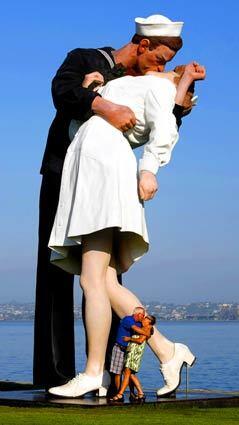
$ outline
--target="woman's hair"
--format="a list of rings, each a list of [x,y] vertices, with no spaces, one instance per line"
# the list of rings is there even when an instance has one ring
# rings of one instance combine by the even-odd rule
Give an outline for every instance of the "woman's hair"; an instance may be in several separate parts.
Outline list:
[[[188,115],[191,111],[193,106],[191,100],[194,93],[195,87],[195,83],[193,82],[189,87],[185,96],[183,104],[183,116]],[[175,78],[175,83],[178,84],[182,77],[184,73],[185,69],[185,65],[178,65],[180,66],[176,66],[173,71],[179,75],[176,77]]]
[[[177,37],[159,36],[144,36],[136,34],[132,37],[131,42],[134,44],[139,44],[141,40],[146,39],[150,40],[149,50],[153,50],[160,45],[164,45],[176,52],[181,49],[183,45],[183,41],[181,37]]]
[[[156,317],[152,315],[147,315],[147,318],[150,319],[151,325],[153,326],[156,322]]]

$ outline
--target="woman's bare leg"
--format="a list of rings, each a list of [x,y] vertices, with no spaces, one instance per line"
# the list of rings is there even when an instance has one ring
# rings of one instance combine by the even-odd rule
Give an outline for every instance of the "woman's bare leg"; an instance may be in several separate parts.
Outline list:
[[[130,380],[131,381],[132,381],[137,390],[138,395],[142,395],[144,394],[143,389],[139,380],[137,376],[133,373],[131,373]]]
[[[123,372],[123,378],[120,389],[118,392],[118,394],[122,394],[123,395],[127,387],[128,387],[131,375],[131,370],[129,368],[125,368]]]
[[[103,372],[105,359],[105,355],[111,323],[111,307],[108,292],[106,288],[106,274],[110,262],[112,246],[112,228],[89,235],[84,236],[82,243],[82,271],[80,281],[81,286],[84,292],[85,298],[85,313],[86,329],[88,340],[88,355],[85,373],[91,376],[97,376]]]
[[[129,383],[130,393],[130,394],[135,395],[134,391],[135,387],[135,386],[132,380],[130,379]]]
[[[106,286],[111,305],[116,314],[121,318],[127,315],[131,315],[135,307],[143,305],[138,298],[129,290],[118,283],[116,271],[114,265],[113,258],[107,270],[106,279]],[[167,362],[173,357],[174,353],[174,343],[169,340],[165,337],[154,327],[154,333],[148,341],[149,346],[162,363]]]

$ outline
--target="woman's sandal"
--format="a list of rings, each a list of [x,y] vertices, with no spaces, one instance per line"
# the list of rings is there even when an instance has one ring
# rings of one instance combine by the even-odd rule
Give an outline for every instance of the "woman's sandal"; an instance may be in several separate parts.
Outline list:
[[[135,393],[131,392],[129,397],[129,401],[133,403],[137,401],[137,395]]]
[[[147,396],[143,393],[141,393],[136,396],[136,401],[141,402],[145,401],[146,397]]]
[[[119,393],[113,397],[108,400],[111,402],[116,402],[116,403],[120,402],[124,402],[124,396],[123,394],[119,394]]]

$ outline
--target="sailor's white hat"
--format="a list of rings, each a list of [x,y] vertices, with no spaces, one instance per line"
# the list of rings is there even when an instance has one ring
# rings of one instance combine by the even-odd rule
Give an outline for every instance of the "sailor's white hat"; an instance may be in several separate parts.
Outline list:
[[[162,15],[152,15],[146,18],[141,18],[139,17],[135,18],[136,28],[136,34],[144,36],[166,36],[175,37],[180,36],[184,22],[174,22]]]

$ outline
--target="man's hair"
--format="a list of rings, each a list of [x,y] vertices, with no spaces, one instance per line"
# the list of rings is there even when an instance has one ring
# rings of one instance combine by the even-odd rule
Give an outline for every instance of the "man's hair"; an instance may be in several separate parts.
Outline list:
[[[159,46],[164,45],[176,52],[181,49],[183,45],[183,41],[181,37],[157,36],[144,36],[136,34],[132,37],[131,42],[134,44],[139,44],[141,40],[146,39],[150,40],[149,50],[153,50]]]
[[[134,314],[142,313],[145,314],[145,310],[144,307],[138,306],[139,307],[135,307],[133,311],[133,315]]]

